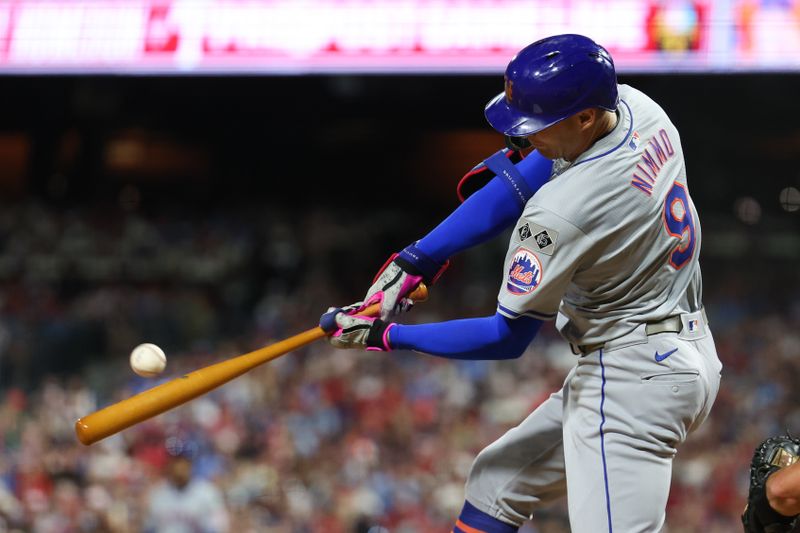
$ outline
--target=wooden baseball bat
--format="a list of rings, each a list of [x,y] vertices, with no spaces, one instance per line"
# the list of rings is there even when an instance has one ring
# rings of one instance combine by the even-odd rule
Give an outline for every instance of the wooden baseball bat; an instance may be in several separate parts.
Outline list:
[[[318,326],[276,343],[245,354],[199,369],[101,409],[77,420],[75,424],[76,435],[81,443],[89,445],[134,425],[158,415],[210,391],[260,365],[326,336],[327,332]],[[416,302],[427,300],[427,288],[422,284],[408,297]],[[369,316],[377,316],[381,307],[379,303],[368,307],[360,313]]]

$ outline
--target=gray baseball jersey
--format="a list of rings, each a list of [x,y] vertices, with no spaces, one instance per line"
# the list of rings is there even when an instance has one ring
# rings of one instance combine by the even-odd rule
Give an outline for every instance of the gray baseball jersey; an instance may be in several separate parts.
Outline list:
[[[678,445],[703,422],[713,405],[719,386],[721,365],[701,305],[701,278],[699,269],[700,227],[687,187],[683,154],[678,133],[662,109],[643,93],[621,84],[617,126],[572,162],[556,161],[553,178],[530,199],[514,229],[504,267],[498,310],[507,317],[531,316],[541,319],[557,318],[557,326],[567,340],[583,349],[562,388],[539,406],[527,418],[481,452],[473,464],[466,487],[467,500],[479,510],[517,527],[548,503],[566,494],[572,533],[651,533],[663,529],[673,461]]]
[[[646,95],[630,86],[619,85],[620,100],[617,126],[573,162],[556,161],[553,177],[528,202],[514,230],[505,262],[504,280],[498,297],[498,311],[511,318],[526,314],[541,319],[557,318],[557,327],[567,340],[576,344],[591,344],[617,338],[633,330],[637,324],[700,309],[701,279],[698,263],[701,236],[698,220],[687,189],[683,153],[678,132],[662,109]]]

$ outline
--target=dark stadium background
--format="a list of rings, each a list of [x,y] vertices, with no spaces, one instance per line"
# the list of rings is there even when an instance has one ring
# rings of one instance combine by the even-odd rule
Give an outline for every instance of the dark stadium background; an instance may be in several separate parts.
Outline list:
[[[355,203],[376,198],[373,187],[378,181],[391,193],[393,183],[411,187],[415,201],[429,203],[442,213],[452,207],[451,185],[496,142],[482,115],[483,104],[502,88],[499,76],[430,76],[170,77],[4,77],[0,90],[4,108],[0,123],[5,133],[23,133],[33,148],[25,167],[12,178],[24,182],[13,188],[58,204],[109,201],[126,182],[154,191],[142,207],[151,208],[161,200],[181,199],[214,206],[221,200],[274,199],[280,194],[301,206],[321,198]],[[800,79],[796,74],[760,74],[620,76],[619,80],[644,90],[665,108],[681,131],[694,196],[705,212],[730,213],[737,196],[745,193],[759,200],[767,213],[776,214],[778,191],[788,184],[797,185],[798,126]],[[166,141],[186,164],[172,163],[168,170],[151,161],[117,172],[103,165],[105,143],[132,130],[144,142]],[[67,186],[54,186],[50,179],[55,172],[64,176]],[[382,202],[404,203],[396,193],[383,197]],[[75,141],[81,146],[69,155],[64,144]],[[353,186],[345,188],[336,178],[346,175]],[[469,134],[473,145],[466,146],[458,134]]]
[[[483,105],[502,88],[501,76],[309,76],[292,77],[6,76],[0,84],[0,211],[0,293],[0,389],[11,418],[0,417],[0,443],[9,454],[27,440],[13,424],[29,419],[47,428],[49,419],[34,406],[53,405],[52,391],[90,393],[99,407],[152,383],[137,382],[127,366],[128,350],[139,342],[158,342],[168,352],[171,376],[311,327],[327,305],[349,303],[361,296],[386,256],[418,238],[457,205],[455,184],[471,167],[503,145],[483,119]],[[620,75],[620,80],[643,90],[663,106],[681,132],[691,192],[703,222],[704,240],[701,254],[707,306],[727,375],[710,423],[679,456],[678,466],[704,464],[711,473],[704,484],[678,472],[668,514],[677,533],[730,531],[736,526],[746,486],[745,467],[754,443],[767,434],[800,424],[796,387],[800,372],[796,332],[800,317],[800,215],[796,198],[781,206],[780,191],[800,184],[800,74]],[[97,255],[114,248],[117,228],[132,214],[144,218],[170,238],[190,238],[212,257],[228,239],[244,238],[257,245],[243,267],[215,276],[173,274],[148,278],[133,268],[94,278],[67,264],[48,265],[48,240],[32,238],[28,250],[44,257],[44,267],[31,256],[14,256],[16,243],[28,241],[40,217],[60,222],[79,220],[101,233]],[[504,242],[500,240],[455,260],[450,272],[414,316],[443,319],[492,313]],[[377,467],[392,473],[393,460],[417,480],[429,465],[412,454],[419,440],[456,438],[462,420],[473,436],[460,452],[470,458],[503,424],[484,426],[476,404],[451,414],[431,407],[419,434],[374,438],[385,454]],[[243,414],[256,428],[300,408],[288,399],[314,378],[300,370],[322,356],[303,352],[267,369],[258,377],[280,389],[255,411]],[[100,316],[85,300],[102,302],[104,288],[115,298],[145,293],[172,305],[135,323],[117,307]],[[79,465],[103,452],[78,446],[67,428],[56,425],[41,442]],[[561,370],[537,354],[527,354],[517,377],[557,388]],[[334,467],[341,456],[332,448],[287,467],[308,487],[315,487],[315,466]],[[133,457],[142,450],[161,449],[173,426],[155,426],[156,435],[129,430],[122,448]],[[248,432],[235,458],[269,464],[276,451]],[[354,380],[362,370],[414,387],[412,379],[370,361],[347,375]],[[81,469],[63,466],[46,474],[85,491],[88,483]],[[429,514],[413,506],[405,511],[445,528],[453,513]],[[169,309],[199,317],[177,332]],[[348,414],[355,435],[366,435],[370,418]],[[290,521],[278,507],[257,506],[281,525]],[[375,531],[366,519],[342,523],[352,531]],[[11,480],[16,468],[9,458],[0,475]],[[543,336],[547,347],[561,342],[550,329]],[[494,398],[476,378],[478,398]],[[555,511],[551,530],[558,532],[564,515]],[[415,365],[429,364],[426,358],[412,356]],[[168,255],[168,248],[142,252]],[[299,522],[292,531],[312,531]],[[273,382],[273,371],[288,379]],[[245,505],[238,513],[257,513]]]
[[[273,77],[100,77],[84,76],[6,77],[0,85],[0,134],[0,190],[4,202],[35,200],[55,210],[91,207],[110,215],[136,212],[150,216],[183,212],[198,218],[245,207],[261,210],[290,207],[293,218],[319,207],[334,209],[347,219],[359,219],[369,226],[370,216],[384,208],[401,209],[406,216],[381,237],[381,247],[367,249],[354,240],[360,261],[339,257],[326,269],[355,271],[343,281],[367,280],[386,255],[420,236],[457,205],[455,186],[462,174],[503,144],[483,120],[483,104],[501,88],[500,76],[311,76]],[[620,76],[620,81],[644,90],[665,108],[681,132],[691,190],[705,227],[704,262],[708,264],[707,284],[723,280],[726,272],[748,270],[764,289],[787,282],[784,276],[769,276],[767,268],[787,273],[794,282],[800,257],[800,212],[783,209],[778,194],[786,187],[800,188],[800,78],[796,74]],[[354,295],[362,289],[348,285]]]

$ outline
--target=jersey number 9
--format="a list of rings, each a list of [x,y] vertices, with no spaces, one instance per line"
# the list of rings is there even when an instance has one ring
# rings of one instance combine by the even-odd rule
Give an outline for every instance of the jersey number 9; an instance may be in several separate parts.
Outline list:
[[[667,232],[671,237],[676,237],[679,241],[670,255],[670,264],[676,269],[680,269],[688,263],[693,255],[696,243],[695,217],[691,210],[688,192],[683,184],[675,182],[666,197],[664,207],[664,221]]]

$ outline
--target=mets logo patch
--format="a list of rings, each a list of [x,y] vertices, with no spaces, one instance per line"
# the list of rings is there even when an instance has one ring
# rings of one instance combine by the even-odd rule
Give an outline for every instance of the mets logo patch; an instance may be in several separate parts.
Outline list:
[[[533,252],[520,246],[515,253],[508,271],[506,289],[511,293],[515,295],[523,295],[531,293],[540,283],[542,279],[542,266],[537,256]]]

